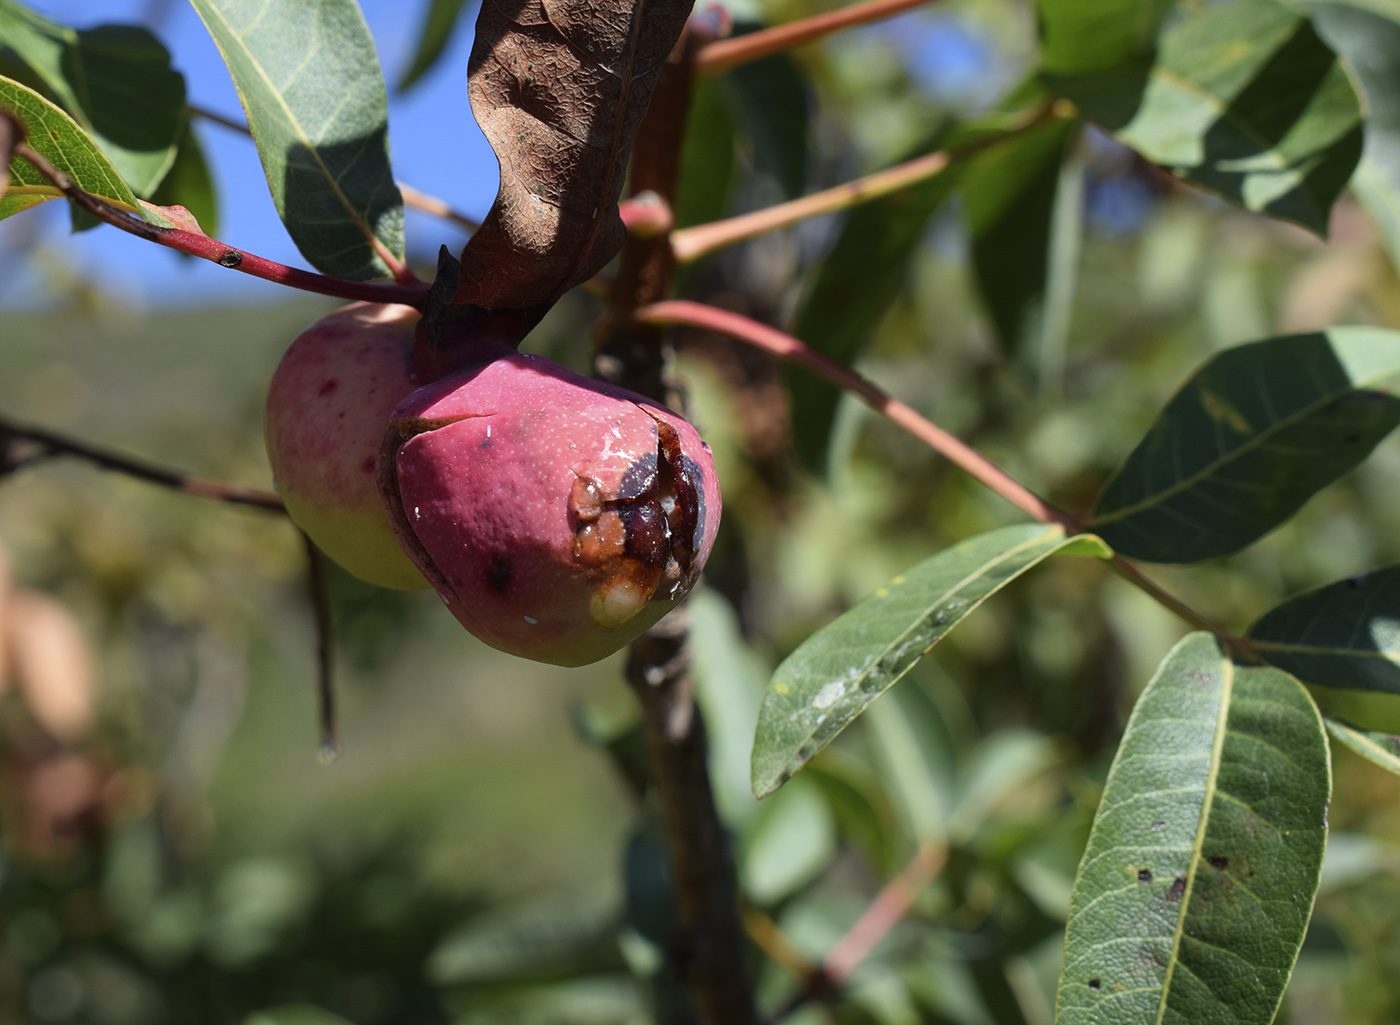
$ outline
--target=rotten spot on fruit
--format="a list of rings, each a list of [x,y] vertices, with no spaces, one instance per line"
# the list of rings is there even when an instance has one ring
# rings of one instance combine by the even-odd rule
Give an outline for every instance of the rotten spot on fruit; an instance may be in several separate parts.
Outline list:
[[[590,614],[596,625],[613,630],[633,617],[654,597],[669,601],[693,583],[692,562],[705,517],[699,467],[683,454],[679,436],[673,426],[657,418],[657,448],[639,455],[623,475],[614,498],[607,498],[601,483],[585,475],[577,476],[567,500],[575,532],[575,554],[585,565],[596,568],[604,575],[590,599]]]

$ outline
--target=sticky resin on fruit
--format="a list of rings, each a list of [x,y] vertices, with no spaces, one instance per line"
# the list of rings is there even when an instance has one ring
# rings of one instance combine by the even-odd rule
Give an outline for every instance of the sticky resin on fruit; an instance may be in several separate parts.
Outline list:
[[[718,527],[721,502],[710,451],[687,421],[668,409],[629,391],[577,375],[542,357],[515,354],[427,386],[411,396],[395,411],[381,451],[380,478],[390,518],[406,551],[466,629],[493,647],[532,659],[569,666],[596,661],[628,643],[672,609],[697,581]]]
[[[384,430],[396,405],[421,385],[413,370],[412,353],[419,312],[405,305],[354,303],[323,318],[293,341],[273,375],[266,406],[265,439],[277,489],[293,521],[331,558],[357,577],[381,586],[404,590],[430,586],[403,552],[388,521],[376,482],[376,460]]]

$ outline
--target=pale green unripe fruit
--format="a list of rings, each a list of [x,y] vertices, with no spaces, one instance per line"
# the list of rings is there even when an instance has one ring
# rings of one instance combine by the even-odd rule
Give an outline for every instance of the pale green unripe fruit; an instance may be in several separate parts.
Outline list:
[[[391,527],[376,482],[376,459],[392,410],[418,386],[411,361],[418,311],[404,305],[357,303],[330,314],[301,334],[287,350],[272,378],[266,407],[265,437],[276,486],[291,518],[323,552],[357,577],[386,588],[421,589],[430,586],[403,551]]]

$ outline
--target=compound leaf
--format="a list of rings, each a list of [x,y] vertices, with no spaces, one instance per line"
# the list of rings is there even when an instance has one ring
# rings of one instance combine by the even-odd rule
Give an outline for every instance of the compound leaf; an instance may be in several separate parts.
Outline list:
[[[1278,337],[1229,349],[1209,360],[1173,398],[1100,495],[1087,524],[1120,554],[1149,561],[1187,563],[1237,551],[1285,521],[1316,492],[1358,465],[1400,421],[1400,333],[1351,326],[1318,333]]]
[[[374,43],[355,0],[191,0],[222,54],[242,101],[276,208],[298,249],[320,272],[359,281],[393,275],[387,257],[401,262],[404,251],[402,198],[391,174],[387,135],[387,98]]]
[[[1140,1025],[1144,1022],[1189,1022],[1193,1025],[1268,1025],[1275,1015],[1307,927],[1321,872],[1331,780],[1327,744],[1318,712],[1299,683],[1277,669],[1235,667],[1211,635],[1197,632],[1174,647],[1137,703],[1109,775],[1073,891],[1056,1015],[1056,1025]]]

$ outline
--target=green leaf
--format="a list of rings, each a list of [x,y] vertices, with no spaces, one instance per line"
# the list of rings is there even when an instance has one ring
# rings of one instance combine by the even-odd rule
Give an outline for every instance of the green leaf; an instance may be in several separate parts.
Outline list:
[[[814,348],[842,364],[852,364],[905,285],[907,269],[922,240],[929,220],[950,198],[965,168],[955,163],[952,168],[880,199],[857,206],[850,212],[838,238],[809,281],[792,332]],[[823,472],[841,390],[805,370],[790,373],[793,434],[800,457],[814,473]],[[937,150],[946,133],[940,132],[905,156],[906,160]]]
[[[1067,74],[1108,70],[1130,60],[1149,54],[1162,21],[1173,5],[1172,0],[1037,0],[1042,42],[1043,67],[1052,74]]]
[[[1372,763],[1393,773],[1400,774],[1400,737],[1386,732],[1362,730],[1326,716],[1324,722],[1329,733],[1348,748]]]
[[[384,254],[403,260],[403,203],[390,169],[387,135],[387,99],[373,40],[355,0],[191,0],[222,54],[243,102],[276,208],[296,245],[310,263],[325,274],[355,280],[392,276]]]
[[[1400,7],[1390,7],[1387,15],[1376,5],[1325,0],[1304,0],[1304,6],[1321,36],[1350,63],[1360,81],[1367,100],[1364,149],[1361,161],[1351,181],[1351,189],[1366,209],[1376,227],[1394,265],[1400,268]]]
[[[1121,141],[1182,178],[1216,192],[1250,209],[1294,222],[1325,235],[1331,205],[1347,183],[1361,154],[1363,133],[1360,103],[1343,66],[1303,14],[1271,0],[1236,0],[1230,4],[1210,5],[1172,25],[1162,36],[1155,61],[1149,69],[1132,63],[1093,73],[1045,76],[1049,89],[1076,102],[1085,115],[1112,131]]]
[[[996,591],[1069,542],[1060,526],[1014,525],[974,537],[934,555],[893,580],[808,639],[780,665],[771,680],[760,711],[751,770],[754,793],[761,797],[775,790],[824,747],[881,694],[908,672],[945,634]]]
[[[1237,551],[1285,521],[1316,492],[1357,466],[1400,421],[1400,333],[1352,326],[1319,333],[1279,337],[1228,349],[1209,360],[1173,398],[1100,495],[1088,526],[1121,554],[1149,561],[1187,563]]]
[[[13,0],[0,0],[0,43],[10,48],[28,67],[55,99],[95,140],[137,196],[148,199],[172,166],[184,117],[185,87],[183,76],[171,68],[169,52],[147,28],[130,25],[104,25],[77,31],[46,19]]]
[[[437,64],[466,6],[466,0],[430,0],[420,33],[417,49],[396,86],[399,91],[407,91]]]
[[[790,199],[799,196],[806,191],[808,157],[809,101],[807,85],[793,60],[784,53],[738,66],[726,76],[734,112],[752,147],[756,165],[774,177]],[[735,23],[735,36],[763,28],[758,23]]]
[[[612,941],[622,917],[615,899],[594,894],[587,897],[560,895],[538,899],[528,904],[495,910],[472,920],[443,939],[426,961],[428,977],[438,985],[480,984],[531,978],[613,963],[618,959]]]
[[[182,129],[174,163],[151,199],[152,203],[164,207],[177,205],[185,207],[194,217],[205,234],[217,237],[219,226],[219,208],[217,192],[200,141],[192,126],[187,121]]]
[[[116,169],[94,142],[73,119],[36,92],[10,79],[0,77],[0,106],[16,115],[25,127],[29,144],[86,191],[130,212],[144,216],[136,198]],[[44,201],[63,197],[34,166],[16,156],[10,163],[11,180],[0,203],[0,220]]]
[[[678,227],[686,227],[719,219],[726,215],[735,164],[735,120],[721,82],[702,78],[696,82],[687,119],[686,133],[681,156],[676,217]]]
[[[1048,279],[1052,223],[1066,149],[1080,127],[1078,121],[1057,121],[1013,139],[978,156],[964,174],[961,191],[972,237],[973,268],[989,313],[1006,350],[1018,352],[1032,347],[1042,328]]]
[[[757,905],[770,906],[793,894],[823,871],[838,852],[835,822],[820,788],[804,780],[796,781],[759,807],[763,809],[746,844],[742,860],[741,880],[745,894]]]
[[[1330,782],[1329,752],[1319,715],[1302,686],[1278,669],[1233,666],[1212,635],[1197,632],[1174,647],[1138,700],[1112,767],[1072,894],[1056,1019],[1057,1025],[1140,1025],[1145,1022],[1188,1022],[1192,1025],[1267,1025],[1274,1017],[1307,927],[1323,861]]]
[[[1251,626],[1247,636],[1261,657],[1305,682],[1317,686],[1400,694],[1400,566],[1392,566],[1345,580],[1293,597],[1263,615]]]

